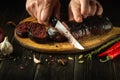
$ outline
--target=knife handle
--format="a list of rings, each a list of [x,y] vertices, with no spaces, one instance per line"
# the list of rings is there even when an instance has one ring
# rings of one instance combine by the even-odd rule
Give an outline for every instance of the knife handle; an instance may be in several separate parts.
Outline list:
[[[56,17],[51,17],[50,22],[51,24],[52,22],[52,25],[54,28],[58,20]]]

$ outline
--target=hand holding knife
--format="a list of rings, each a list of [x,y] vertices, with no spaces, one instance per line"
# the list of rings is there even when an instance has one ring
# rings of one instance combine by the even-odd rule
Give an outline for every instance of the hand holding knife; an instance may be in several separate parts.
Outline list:
[[[84,48],[73,36],[67,28],[68,27],[64,27],[66,26],[62,24],[58,19],[54,18],[53,17],[52,22],[54,27],[62,34],[66,37],[71,45],[78,49],[83,50],[84,50]]]

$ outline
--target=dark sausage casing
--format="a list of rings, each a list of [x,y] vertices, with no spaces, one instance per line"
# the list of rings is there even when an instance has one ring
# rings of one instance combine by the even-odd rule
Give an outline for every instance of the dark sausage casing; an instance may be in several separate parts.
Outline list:
[[[70,21],[64,22],[67,24],[72,35],[77,39],[83,38],[83,37],[91,35],[101,35],[108,32],[112,29],[112,24],[109,19],[110,18],[104,17],[96,16],[93,16],[89,17],[86,19],[81,23],[77,23],[74,21]],[[56,38],[54,39],[53,40],[57,41],[56,34],[54,33],[58,33],[58,31],[52,27],[48,29],[48,33],[51,38]],[[67,40],[67,39],[63,37],[62,39],[62,36],[64,35],[59,35],[59,37],[61,37],[59,41],[63,41]]]
[[[89,35],[89,36],[92,35],[101,35],[108,32],[112,29],[112,24],[110,20],[108,19],[110,18],[98,16],[92,16],[90,17],[89,17],[85,19],[84,19],[82,23],[77,23],[73,21],[64,21],[68,27],[72,35],[77,39],[79,39]],[[46,29],[45,27],[46,26],[38,23],[34,23],[31,21],[32,22],[27,21],[29,22],[24,22],[17,25],[16,30],[16,34],[23,38],[28,37],[32,40],[36,42],[43,43],[51,41],[59,42],[63,42],[68,40],[67,39],[64,35],[61,34],[53,27],[52,26]]]

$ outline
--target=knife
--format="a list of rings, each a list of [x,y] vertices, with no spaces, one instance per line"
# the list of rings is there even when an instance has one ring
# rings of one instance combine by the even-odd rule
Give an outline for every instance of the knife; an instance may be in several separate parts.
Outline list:
[[[53,25],[58,31],[59,32],[65,36],[68,40],[71,45],[76,48],[82,50],[84,50],[84,48],[73,36],[67,28],[67,27],[64,26],[60,21],[59,19],[58,21],[58,19],[54,17],[53,19],[52,17],[52,21]]]

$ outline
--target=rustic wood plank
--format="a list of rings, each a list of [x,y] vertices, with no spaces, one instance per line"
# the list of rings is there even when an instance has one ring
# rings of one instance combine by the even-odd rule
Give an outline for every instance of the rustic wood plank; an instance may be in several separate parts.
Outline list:
[[[119,64],[120,60],[120,56],[116,57],[113,61],[112,59],[113,71],[114,72],[113,76],[115,76],[115,79],[113,80],[119,80],[120,78],[120,62]]]
[[[93,60],[87,60],[89,59],[86,60],[85,58],[85,62],[81,64],[78,63],[78,58],[77,60],[78,56],[77,54],[76,58],[74,76],[74,80],[80,80],[78,79],[85,80],[115,80],[115,76],[113,76],[114,72],[113,71],[112,62],[109,62],[101,63],[98,58],[94,58]]]
[[[74,60],[73,60],[68,60],[68,57],[71,55],[53,55],[41,54],[40,58],[42,58],[42,62],[40,65],[39,63],[36,71],[37,72],[36,76],[34,80],[41,80],[39,79],[44,80],[73,80],[73,76],[74,64]],[[66,62],[62,62],[59,60],[66,60],[68,61]],[[73,59],[74,59],[74,56],[75,55],[70,56],[73,57]]]
[[[20,57],[20,55],[13,58],[15,59],[9,60],[5,60],[1,62],[0,75],[0,80],[33,80],[34,79],[34,75],[36,67],[36,66],[33,61],[32,58],[32,56],[30,56],[30,51],[27,51],[25,50],[21,52],[23,53]],[[15,56],[15,54],[18,55],[18,53],[14,53]]]

